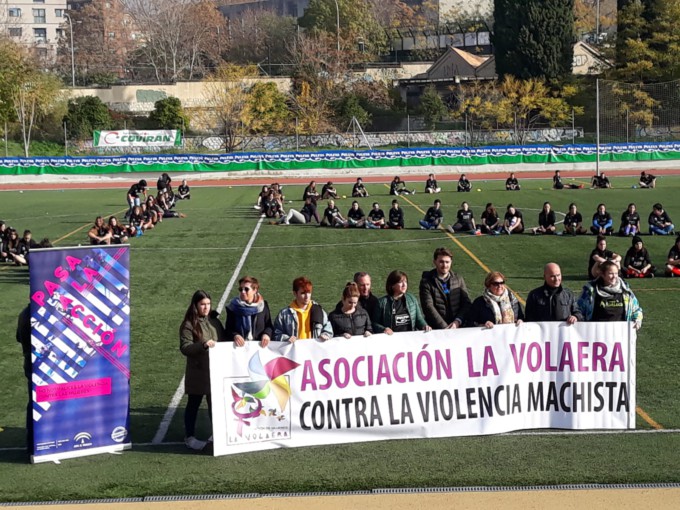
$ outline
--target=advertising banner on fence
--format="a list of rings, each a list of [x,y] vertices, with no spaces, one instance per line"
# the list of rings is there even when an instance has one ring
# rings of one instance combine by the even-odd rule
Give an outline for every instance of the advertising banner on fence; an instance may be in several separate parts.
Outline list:
[[[182,144],[182,135],[180,130],[121,130],[117,131],[94,131],[93,140],[94,147],[136,147],[157,146],[180,147]]]
[[[372,336],[368,338],[334,339],[324,343],[304,339],[293,344],[272,343],[266,349],[251,341],[241,349],[230,343],[220,343],[210,353],[211,387],[213,399],[214,452],[216,456],[274,448],[396,439],[482,435],[529,429],[630,429],[635,427],[636,392],[635,373],[635,332],[629,323],[579,323],[569,326],[561,322],[499,325],[488,330],[478,328]]]
[[[32,461],[41,462],[122,450],[130,447],[129,428],[130,375],[129,352],[130,337],[129,330],[130,305],[129,298],[129,246],[119,245],[36,250],[30,252],[30,298],[34,443]]]

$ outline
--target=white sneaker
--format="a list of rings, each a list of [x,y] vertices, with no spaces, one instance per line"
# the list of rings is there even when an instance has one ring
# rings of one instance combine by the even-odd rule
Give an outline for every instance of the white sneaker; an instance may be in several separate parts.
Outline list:
[[[185,438],[184,442],[187,447],[187,448],[198,451],[203,450],[207,443],[204,441],[199,440],[194,437],[195,436],[191,436]]]

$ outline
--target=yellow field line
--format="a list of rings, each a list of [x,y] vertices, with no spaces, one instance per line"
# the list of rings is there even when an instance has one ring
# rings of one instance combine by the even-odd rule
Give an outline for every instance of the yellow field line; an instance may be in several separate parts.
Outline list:
[[[478,264],[482,269],[488,273],[490,270],[485,264],[468,249],[457,239],[440,225],[439,228],[444,231],[447,236],[460,248]],[[636,409],[636,413],[648,424],[653,428],[659,430],[663,429],[663,427],[650,417],[641,407],[637,406]],[[404,196],[399,196],[422,214],[426,213],[419,206]],[[508,287],[518,299],[524,306],[526,303],[515,291]]]

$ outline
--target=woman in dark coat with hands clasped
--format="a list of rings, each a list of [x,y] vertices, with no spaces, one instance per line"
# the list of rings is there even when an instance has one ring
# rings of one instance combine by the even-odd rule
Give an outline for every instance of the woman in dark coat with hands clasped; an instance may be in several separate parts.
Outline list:
[[[211,298],[206,292],[199,290],[194,293],[180,328],[180,351],[186,356],[185,389],[188,398],[184,416],[185,426],[185,445],[189,448],[195,450],[202,450],[206,445],[205,441],[198,440],[195,436],[195,428],[199,407],[205,395],[211,415],[211,401],[209,353],[209,349],[214,347],[216,342],[225,340],[224,330],[218,319],[210,317],[211,303]]]

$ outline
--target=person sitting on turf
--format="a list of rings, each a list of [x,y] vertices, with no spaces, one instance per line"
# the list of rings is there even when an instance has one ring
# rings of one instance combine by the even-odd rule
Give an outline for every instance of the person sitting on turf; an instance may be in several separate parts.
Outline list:
[[[386,228],[395,229],[399,230],[404,228],[404,217],[403,210],[399,206],[398,202],[395,198],[392,202],[392,205],[388,212],[388,220]]]
[[[469,204],[465,201],[461,203],[461,208],[457,211],[456,222],[446,228],[451,233],[468,232],[473,235],[476,235],[480,233],[476,225],[473,211],[469,208]]]
[[[560,267],[555,263],[549,263],[544,266],[544,284],[530,292],[526,301],[526,315],[525,320],[529,322],[552,321],[564,321],[569,325],[584,319],[577,304],[577,300],[571,290],[562,286],[562,276]]]
[[[314,205],[319,200],[320,196],[316,189],[316,185],[315,181],[311,181],[309,185],[304,189],[302,200],[304,201],[308,198],[311,198]]]
[[[292,223],[297,224],[310,224],[313,217],[315,219],[317,224],[321,224],[316,205],[313,202],[311,197],[308,197],[305,201],[305,203],[300,211],[290,208],[285,216],[281,217],[278,223],[281,224],[288,225]]]
[[[630,203],[625,211],[621,214],[621,223],[619,231],[619,236],[634,236],[640,233],[640,216],[636,209],[636,205],[634,203]]]
[[[457,185],[457,191],[460,192],[470,192],[472,187],[472,186],[471,182],[467,179],[466,174],[462,174],[459,179]]]
[[[119,223],[116,216],[111,216],[108,221],[108,229],[111,236],[111,244],[122,244],[128,242],[128,238],[129,232],[127,228]]]
[[[613,262],[620,270],[621,264],[621,256],[607,249],[607,241],[605,236],[597,235],[596,246],[590,253],[588,264],[588,277],[596,278],[600,276],[600,268],[603,263],[608,261]]]
[[[575,236],[576,235],[582,235],[587,233],[587,230],[582,226],[583,219],[581,213],[577,209],[576,203],[572,203],[569,205],[569,209],[564,219],[564,234]]]
[[[32,232],[28,229],[24,231],[22,238],[16,243],[16,249],[9,249],[10,256],[16,265],[29,265],[29,253],[32,248],[40,248],[40,245],[32,239]]]
[[[163,211],[157,203],[153,195],[149,195],[146,200],[143,206],[143,209],[148,219],[155,225],[162,222],[163,216]]]
[[[538,217],[538,226],[533,228],[532,231],[534,235],[544,235],[542,234],[552,235],[556,234],[556,226],[555,228],[556,217],[554,212],[551,208],[551,204],[549,202],[545,202],[541,211]]]
[[[257,279],[250,276],[243,276],[238,283],[238,295],[230,300],[225,309],[227,316],[225,324],[225,335],[227,341],[233,341],[236,346],[240,347],[244,346],[246,341],[258,341],[261,347],[267,347],[273,335],[273,326],[269,306],[259,291],[260,287]]]
[[[366,228],[377,229],[386,228],[385,217],[384,213],[377,202],[372,203],[372,208],[369,212],[367,216],[366,225],[365,223]]]
[[[433,206],[428,209],[423,219],[419,221],[421,229],[428,230],[437,229],[442,221],[444,216],[441,207],[441,201],[438,199],[434,201]]]
[[[88,236],[91,245],[108,245],[111,243],[111,239],[112,235],[108,227],[105,223],[103,217],[97,216],[95,220],[94,224],[88,232]]]
[[[352,197],[368,197],[369,195],[365,186],[363,183],[363,181],[361,177],[357,178],[356,182],[353,186],[352,193]]]
[[[186,365],[184,381],[184,391],[188,397],[184,416],[185,434],[184,445],[193,450],[201,450],[207,445],[206,441],[198,440],[195,436],[196,423],[199,409],[204,396],[207,401],[209,412],[212,411],[211,399],[209,349],[214,348],[217,342],[226,340],[224,328],[218,319],[210,314],[211,308],[211,299],[209,294],[201,290],[197,290],[193,295],[179,330],[180,350],[186,358]]]
[[[441,192],[441,188],[439,187],[436,179],[435,178],[434,174],[430,173],[426,181],[425,186],[425,193],[431,193],[429,194],[439,193]]]
[[[384,333],[391,336],[394,332],[401,332],[422,330],[428,332],[432,329],[427,323],[417,298],[412,294],[408,292],[408,277],[406,273],[395,269],[388,275],[385,286],[387,294],[379,299],[377,307],[371,319],[374,333]]]
[[[280,218],[284,216],[284,211],[280,202],[276,197],[274,190],[270,189],[267,195],[263,204],[263,212],[267,218]]]
[[[622,272],[624,277],[641,278],[650,278],[655,276],[655,267],[652,265],[648,250],[644,247],[642,239],[637,235],[632,238],[632,245],[626,253],[623,264]]]
[[[142,235],[146,229],[153,229],[153,224],[144,217],[144,213],[141,206],[135,206],[132,213],[129,218],[129,220],[131,231],[134,231],[134,235],[138,237]]]
[[[655,188],[656,182],[656,176],[652,175],[653,174],[648,174],[644,171],[642,171],[640,176],[639,183],[639,188],[649,188],[647,189]]]
[[[368,312],[362,308],[359,302],[360,293],[357,284],[349,281],[343,290],[341,301],[338,303],[334,311],[329,314],[329,319],[331,323],[335,337],[343,337],[348,339],[354,336],[362,336],[367,337],[372,334],[372,324]]]
[[[289,305],[280,311],[274,323],[274,340],[293,343],[299,340],[310,339],[329,340],[333,335],[333,329],[326,313],[321,306],[312,300],[312,294],[313,286],[311,281],[305,277],[298,277],[293,282],[293,299]]]
[[[521,188],[517,178],[516,179],[515,174],[513,171],[508,178],[505,183],[505,189],[508,191],[519,191]]]
[[[9,232],[9,228],[4,221],[0,221],[0,262],[4,262],[8,260],[9,256],[7,252],[7,247]]]
[[[604,322],[615,321],[622,321],[633,322],[635,329],[640,329],[643,318],[643,312],[635,295],[626,282],[619,278],[619,268],[613,261],[607,261],[601,264],[600,275],[594,280],[586,284],[578,301],[578,305],[586,321]]]
[[[594,175],[591,182],[591,189],[604,189],[612,187],[610,182],[608,178],[603,172],[599,175]]]
[[[360,228],[364,227],[366,222],[365,215],[358,202],[354,200],[347,214],[347,220],[349,227]]]
[[[502,225],[495,206],[491,203],[487,203],[483,212],[482,211],[480,229],[483,234],[499,235],[502,229]]]
[[[324,218],[321,224],[327,226],[341,228],[348,226],[347,220],[341,215],[339,208],[335,204],[334,200],[329,200],[327,207],[324,212]]]
[[[336,189],[331,181],[329,181],[322,187],[321,198],[324,199],[338,199],[338,194]]]
[[[674,244],[670,249],[668,254],[665,269],[665,275],[669,277],[680,276],[680,235],[675,238]]]
[[[674,234],[674,226],[670,217],[659,202],[653,205],[653,209],[648,218],[649,230],[650,235],[670,235]]]
[[[523,215],[520,210],[513,206],[513,204],[508,204],[505,215],[504,214],[503,228],[502,232],[508,235],[515,234],[521,234],[524,230]]]
[[[390,195],[396,196],[400,195],[404,195],[415,194],[416,190],[407,190],[405,182],[401,180],[399,176],[395,176],[393,180],[391,181],[390,186]]]
[[[471,304],[467,288],[463,277],[451,271],[453,254],[449,248],[441,247],[435,250],[433,256],[434,269],[422,273],[419,289],[419,295],[426,322],[431,325],[433,329],[454,329],[462,327]]]
[[[487,274],[484,283],[485,289],[482,295],[474,300],[470,308],[467,319],[469,326],[483,326],[487,329],[493,328],[495,324],[514,324],[517,326],[521,325],[524,319],[524,312],[520,303],[515,294],[511,292],[507,289],[504,275],[496,271],[492,271]]]
[[[255,205],[254,204],[254,209],[259,210],[263,210],[264,206],[265,203],[269,194],[269,186],[267,185],[263,185],[259,194]]]
[[[129,189],[127,193],[127,201],[129,208],[125,215],[126,219],[132,213],[132,209],[136,206],[141,206],[142,200],[141,195],[146,199],[147,193],[147,180],[142,179],[137,183],[133,184]]]
[[[274,182],[270,187],[274,194],[274,198],[278,201],[283,211],[284,207],[285,200],[285,196],[283,193],[283,188],[278,182]]]
[[[561,176],[559,171],[555,171],[553,178],[553,189],[560,190],[564,189],[565,187],[568,189],[580,189],[584,188],[584,184],[566,184],[568,185],[563,184]]]
[[[612,235],[614,230],[613,227],[613,220],[609,212],[607,212],[605,204],[601,203],[597,205],[597,211],[593,214],[591,227],[590,228],[591,232],[596,235]]]
[[[179,200],[190,200],[191,197],[190,188],[187,183],[187,179],[183,179],[181,184],[178,188],[177,194],[176,195],[176,199]]]

